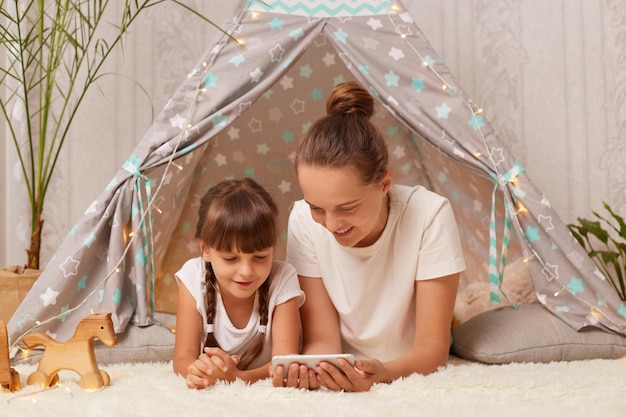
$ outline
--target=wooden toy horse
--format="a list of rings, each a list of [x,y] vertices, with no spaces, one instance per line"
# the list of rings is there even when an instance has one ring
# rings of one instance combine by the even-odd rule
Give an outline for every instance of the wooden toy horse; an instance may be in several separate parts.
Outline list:
[[[45,388],[58,384],[58,372],[65,369],[74,371],[81,376],[80,387],[85,390],[95,390],[110,384],[110,376],[104,371],[99,369],[95,358],[94,347],[94,339],[99,339],[105,346],[114,346],[117,342],[110,313],[103,313],[89,315],[80,321],[71,339],[66,342],[60,342],[43,333],[31,333],[24,336],[22,341],[30,348],[43,345],[45,349],[44,353],[39,363],[37,371],[29,375],[27,385],[40,384]]]
[[[18,391],[21,387],[21,383],[19,373],[10,367],[9,351],[8,346],[8,335],[4,321],[0,321],[0,386],[8,389],[11,391]]]

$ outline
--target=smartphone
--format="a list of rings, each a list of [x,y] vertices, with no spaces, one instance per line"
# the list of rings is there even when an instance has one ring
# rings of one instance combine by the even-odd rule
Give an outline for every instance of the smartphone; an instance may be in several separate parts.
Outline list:
[[[337,360],[341,358],[347,361],[352,366],[354,366],[355,357],[351,354],[311,354],[303,355],[293,354],[291,355],[280,355],[272,357],[272,370],[275,370],[276,366],[283,365],[284,371],[284,379],[287,378],[288,369],[291,363],[296,363],[306,365],[309,369],[313,369],[322,362],[328,362],[341,370],[341,369]]]

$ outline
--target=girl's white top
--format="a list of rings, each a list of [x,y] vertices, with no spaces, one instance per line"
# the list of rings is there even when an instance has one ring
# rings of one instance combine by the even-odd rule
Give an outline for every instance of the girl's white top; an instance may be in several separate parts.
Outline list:
[[[299,299],[299,307],[304,303],[304,294],[300,288],[294,267],[289,264],[275,260],[270,273],[269,308],[268,323],[266,329],[265,344],[262,352],[248,368],[252,369],[267,363],[271,360],[272,350],[271,340],[273,311],[275,307],[295,297]],[[260,325],[259,320],[258,297],[257,293],[252,314],[246,327],[242,329],[236,328],[231,322],[226,312],[223,301],[218,288],[217,295],[216,311],[213,326],[214,335],[221,348],[226,352],[232,355],[241,355],[249,346],[258,333]],[[176,274],[178,284],[183,284],[190,292],[196,302],[196,307],[202,318],[204,325],[204,335],[210,330],[207,321],[207,307],[205,273],[206,275],[205,263],[202,257],[189,259]],[[202,345],[198,351],[202,351]]]
[[[415,331],[415,281],[437,278],[460,272],[466,268],[457,226],[452,209],[447,199],[420,186],[412,187],[394,184],[390,191],[390,210],[385,228],[378,240],[369,247],[342,247],[328,230],[313,220],[308,204],[303,200],[295,202],[289,218],[287,253],[287,262],[294,265],[299,275],[314,278],[321,278],[339,316],[343,351],[364,358],[376,358],[384,361],[395,358],[412,348]]]

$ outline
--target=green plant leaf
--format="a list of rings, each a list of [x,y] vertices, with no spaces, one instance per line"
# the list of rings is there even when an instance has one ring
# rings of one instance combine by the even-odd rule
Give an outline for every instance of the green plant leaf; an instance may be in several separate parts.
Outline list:
[[[609,236],[607,231],[603,228],[599,221],[592,221],[580,218],[579,217],[579,221],[586,232],[591,234],[597,238],[597,239],[606,244],[608,241]]]

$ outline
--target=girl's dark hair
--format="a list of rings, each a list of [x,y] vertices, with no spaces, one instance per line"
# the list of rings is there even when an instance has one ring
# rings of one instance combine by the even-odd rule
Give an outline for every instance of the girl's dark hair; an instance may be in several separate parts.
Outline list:
[[[251,253],[275,246],[278,234],[278,209],[270,194],[254,180],[246,178],[241,180],[225,180],[208,190],[201,200],[195,237],[203,242],[206,246],[219,251],[228,251],[235,250],[245,253]],[[245,370],[262,351],[268,319],[270,276],[258,289],[260,323],[261,329],[250,347],[242,354],[237,367]],[[211,266],[207,261],[206,270],[207,322],[212,329],[216,308],[216,295],[218,284]],[[204,346],[219,347],[213,332],[209,331]]]
[[[299,165],[304,165],[333,168],[340,168],[351,167],[356,169],[360,176],[363,184],[371,184],[380,181],[388,170],[388,152],[383,136],[376,126],[371,123],[370,119],[374,113],[374,100],[371,94],[356,82],[347,82],[336,85],[329,95],[326,106],[326,115],[315,122],[304,135],[296,151],[296,172]]]

